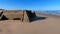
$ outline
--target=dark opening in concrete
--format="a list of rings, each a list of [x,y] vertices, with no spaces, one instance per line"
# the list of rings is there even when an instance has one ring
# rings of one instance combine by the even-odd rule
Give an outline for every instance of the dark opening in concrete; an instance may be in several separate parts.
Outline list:
[[[21,20],[21,18],[15,18],[12,20]]]
[[[8,18],[7,17],[3,15],[1,19],[2,20],[8,20]]]

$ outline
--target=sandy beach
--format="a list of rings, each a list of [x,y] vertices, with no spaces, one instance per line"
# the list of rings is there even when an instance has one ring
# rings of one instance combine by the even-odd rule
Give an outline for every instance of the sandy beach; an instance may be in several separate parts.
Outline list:
[[[55,16],[42,14],[37,14],[37,18],[33,21],[30,23],[21,22],[20,20],[13,20],[15,21],[11,20],[0,21],[0,34],[60,34],[60,17],[59,16]]]

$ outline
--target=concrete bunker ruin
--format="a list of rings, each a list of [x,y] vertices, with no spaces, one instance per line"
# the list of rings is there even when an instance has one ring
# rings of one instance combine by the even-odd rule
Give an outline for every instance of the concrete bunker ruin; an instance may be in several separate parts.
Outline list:
[[[35,12],[30,10],[1,10],[0,13],[0,20],[19,20],[23,22],[30,22],[31,20],[31,18],[35,18],[36,16]]]

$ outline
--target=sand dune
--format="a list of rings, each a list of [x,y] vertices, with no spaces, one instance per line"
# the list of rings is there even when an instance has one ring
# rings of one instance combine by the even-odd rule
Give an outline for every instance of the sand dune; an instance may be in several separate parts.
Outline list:
[[[56,16],[48,15],[41,14],[37,14],[37,16],[39,17],[35,18],[35,20],[30,23],[26,23],[22,22],[19,20],[13,20],[15,21],[11,20],[0,21],[0,34],[60,34],[60,17]]]

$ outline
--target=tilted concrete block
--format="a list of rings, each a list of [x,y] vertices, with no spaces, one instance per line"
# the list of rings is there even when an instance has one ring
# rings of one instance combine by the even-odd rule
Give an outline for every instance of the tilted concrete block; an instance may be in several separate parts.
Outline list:
[[[34,11],[28,10],[2,10],[0,13],[0,18],[1,16],[0,20],[19,20],[23,22],[30,22],[30,19],[36,17],[36,15]]]

